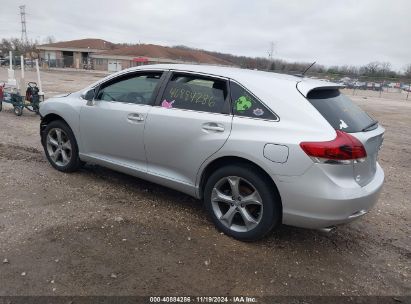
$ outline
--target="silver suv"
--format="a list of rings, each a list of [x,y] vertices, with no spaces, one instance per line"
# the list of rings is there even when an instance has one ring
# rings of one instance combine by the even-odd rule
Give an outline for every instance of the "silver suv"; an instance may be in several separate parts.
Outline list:
[[[203,200],[214,223],[222,232],[241,240],[254,240],[262,237],[281,223],[305,228],[326,228],[351,221],[365,214],[375,204],[384,180],[384,173],[377,161],[377,155],[382,143],[384,130],[380,125],[340,92],[337,84],[293,76],[232,68],[192,65],[152,65],[128,69],[109,76],[80,92],[49,99],[41,105],[41,138],[47,158],[53,167],[64,172],[75,171],[85,162],[97,164],[166,186]]]

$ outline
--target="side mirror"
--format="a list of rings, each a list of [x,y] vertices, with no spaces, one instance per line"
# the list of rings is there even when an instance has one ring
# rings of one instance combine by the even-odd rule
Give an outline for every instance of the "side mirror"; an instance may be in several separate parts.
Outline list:
[[[92,106],[94,105],[95,89],[90,89],[90,90],[85,93],[84,92],[83,99],[87,100],[87,104],[88,106]]]
[[[88,101],[92,101],[94,99],[95,95],[95,89],[92,89],[88,91],[84,94],[84,99]]]

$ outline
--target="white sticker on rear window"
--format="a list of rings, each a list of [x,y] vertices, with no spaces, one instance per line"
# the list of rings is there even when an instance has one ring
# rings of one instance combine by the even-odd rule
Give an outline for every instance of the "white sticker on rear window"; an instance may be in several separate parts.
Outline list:
[[[339,128],[342,129],[348,128],[348,125],[342,120],[340,120],[340,123]]]

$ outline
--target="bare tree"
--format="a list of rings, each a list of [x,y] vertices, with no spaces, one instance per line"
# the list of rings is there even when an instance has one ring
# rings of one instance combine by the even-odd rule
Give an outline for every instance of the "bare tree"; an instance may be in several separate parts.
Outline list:
[[[3,56],[7,56],[10,50],[13,50],[14,48],[10,40],[9,39],[5,39],[3,38],[0,43],[0,52]]]
[[[56,42],[56,40],[54,36],[50,35],[48,36],[43,40],[45,44],[51,44]]]
[[[407,64],[409,65],[405,66],[404,71],[404,75],[407,77],[411,78],[411,64]]]
[[[364,68],[365,72],[365,74],[372,75],[372,76],[376,75],[380,68],[381,64],[378,62],[376,61],[368,63]]]
[[[0,54],[3,56],[7,56],[9,55],[9,51],[13,51],[15,57],[16,56],[21,56],[19,55],[27,56],[31,58],[37,58],[38,54],[38,50],[36,49],[37,41],[28,41],[22,42],[20,39],[16,38],[13,38],[9,39],[2,39],[0,42]]]
[[[387,62],[382,62],[380,65],[381,73],[382,71],[382,76],[387,76],[391,71],[391,63]]]

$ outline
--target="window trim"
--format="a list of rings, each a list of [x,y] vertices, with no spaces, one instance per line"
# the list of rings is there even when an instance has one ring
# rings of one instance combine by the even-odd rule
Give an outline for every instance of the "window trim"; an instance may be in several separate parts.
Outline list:
[[[100,83],[94,87],[95,91],[95,96],[92,101],[119,103],[134,105],[147,106],[154,106],[157,96],[162,85],[167,71],[161,70],[140,70],[138,71],[131,71],[127,73],[123,73],[121,74],[106,80],[106,81]],[[152,97],[149,103],[145,104],[132,103],[114,100],[112,101],[97,99],[96,98],[102,89],[110,85],[120,81],[123,79],[133,78],[133,76],[141,74],[142,75],[153,74],[155,73],[162,73],[160,77],[159,81],[154,89]]]
[[[231,112],[234,117],[238,117],[250,119],[267,121],[278,122],[280,121],[280,117],[268,106],[259,98],[248,89],[236,80],[230,79],[230,96],[231,104],[230,108]],[[266,118],[253,117],[238,115],[234,113],[234,100],[231,94],[231,83],[234,83],[242,88],[256,100],[260,103],[272,114],[277,118],[275,119],[264,119]]]
[[[229,83],[229,79],[225,77],[218,76],[212,75],[205,73],[195,72],[180,70],[170,70],[164,73],[168,73],[164,80],[162,85],[158,93],[157,98],[153,106],[161,107],[161,104],[165,90],[172,78],[175,74],[193,76],[198,76],[199,78],[224,81],[226,86],[227,91],[227,95],[224,102],[223,111],[219,112],[215,112],[203,111],[191,109],[173,108],[168,110],[180,110],[200,113],[204,113],[222,115],[232,115],[231,110],[231,93]],[[225,112],[224,109],[229,109]]]

